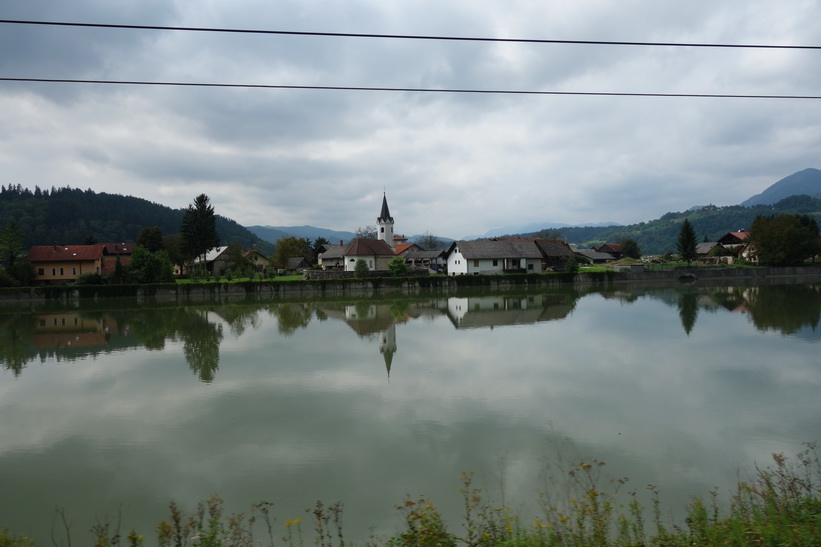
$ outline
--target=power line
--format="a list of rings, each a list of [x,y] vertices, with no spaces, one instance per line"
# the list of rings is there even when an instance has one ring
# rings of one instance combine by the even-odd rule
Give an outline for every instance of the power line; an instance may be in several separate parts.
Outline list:
[[[143,30],[254,34],[349,38],[393,39],[412,40],[483,42],[508,43],[551,44],[614,46],[677,47],[700,48],[778,49],[821,50],[821,45],[754,44],[720,43],[649,42],[639,41],[568,40],[556,39],[487,38],[483,37],[417,35],[362,33],[349,33],[247,29],[137,25],[21,20],[0,20],[0,23],[30,25]]]
[[[191,82],[147,81],[73,79],[0,77],[0,81],[43,83],[59,83],[82,84],[141,86],[182,87],[231,88],[296,90],[386,92],[435,93],[446,94],[464,94],[558,96],[585,96],[630,97],[687,98],[752,99],[765,99],[820,100],[821,96],[803,95],[765,95],[743,94],[691,93],[666,93],[551,91],[487,89],[478,89],[387,87],[294,85],[222,83]]]

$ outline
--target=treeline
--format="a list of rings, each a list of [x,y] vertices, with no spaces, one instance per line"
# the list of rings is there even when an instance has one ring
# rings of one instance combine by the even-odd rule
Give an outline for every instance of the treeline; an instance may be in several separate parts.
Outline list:
[[[677,239],[683,222],[686,217],[695,231],[699,241],[715,241],[727,232],[742,230],[750,230],[756,217],[789,214],[809,215],[817,220],[821,220],[821,199],[803,195],[788,197],[773,205],[759,205],[751,207],[738,206],[718,207],[712,206],[681,212],[670,212],[655,220],[624,226],[594,227],[566,227],[557,230],[565,241],[575,244],[580,248],[590,248],[595,245],[618,242],[621,238],[628,238],[636,241],[644,254],[663,254],[669,251],[675,253]],[[517,234],[523,237],[536,237],[539,232],[524,234]]]
[[[158,226],[165,235],[179,233],[185,209],[173,209],[141,198],[76,189],[68,187],[43,190],[38,187],[33,191],[18,185],[0,186],[0,228],[13,219],[24,236],[23,246],[27,249],[34,245],[99,243],[135,241],[145,227]],[[235,221],[216,215],[216,229],[223,245],[236,242],[247,248],[254,246],[267,256],[273,252],[273,245],[264,241]]]

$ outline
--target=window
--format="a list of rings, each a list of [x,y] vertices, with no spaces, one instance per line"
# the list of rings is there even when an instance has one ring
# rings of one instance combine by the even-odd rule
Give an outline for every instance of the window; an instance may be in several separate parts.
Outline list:
[[[76,267],[72,267],[72,275],[77,275]]]
[[[478,259],[474,259],[473,264],[474,267],[479,267],[479,261]]]
[[[384,231],[384,227],[380,227],[380,232],[383,233],[384,233],[385,229]]]
[[[528,265],[527,269],[529,270],[533,270],[533,264],[528,264]]]
[[[64,269],[62,266],[60,269],[60,275],[63,276],[64,274]]]
[[[52,276],[56,276],[56,268],[52,268]]]
[[[41,276],[45,275],[45,271],[44,268],[38,268],[37,271],[37,275]]]
[[[498,266],[498,261],[499,260],[495,259],[493,261],[493,266]]]

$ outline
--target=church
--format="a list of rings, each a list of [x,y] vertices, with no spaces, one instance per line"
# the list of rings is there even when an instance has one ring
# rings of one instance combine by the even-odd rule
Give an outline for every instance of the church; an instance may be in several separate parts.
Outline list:
[[[355,239],[343,251],[344,271],[355,271],[355,267],[358,260],[364,260],[370,271],[388,270],[388,264],[396,255],[394,236],[394,220],[390,213],[385,193],[383,193],[382,207],[377,222],[377,239]]]

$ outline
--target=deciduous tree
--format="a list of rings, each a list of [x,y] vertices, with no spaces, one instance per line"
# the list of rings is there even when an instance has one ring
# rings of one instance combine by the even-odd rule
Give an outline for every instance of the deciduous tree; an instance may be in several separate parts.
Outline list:
[[[635,239],[624,237],[619,239],[618,243],[622,246],[622,256],[637,259],[641,258],[641,252],[640,248],[638,244]]]
[[[286,269],[289,258],[303,257],[310,262],[313,258],[313,250],[309,241],[305,238],[299,238],[290,236],[277,240],[275,252],[272,258],[273,266],[278,269]]]
[[[751,227],[749,238],[751,242],[754,254],[761,264],[776,266],[799,264],[804,260],[821,253],[821,243],[818,226],[815,220],[808,215],[788,214],[773,216],[760,216],[755,219]]]

